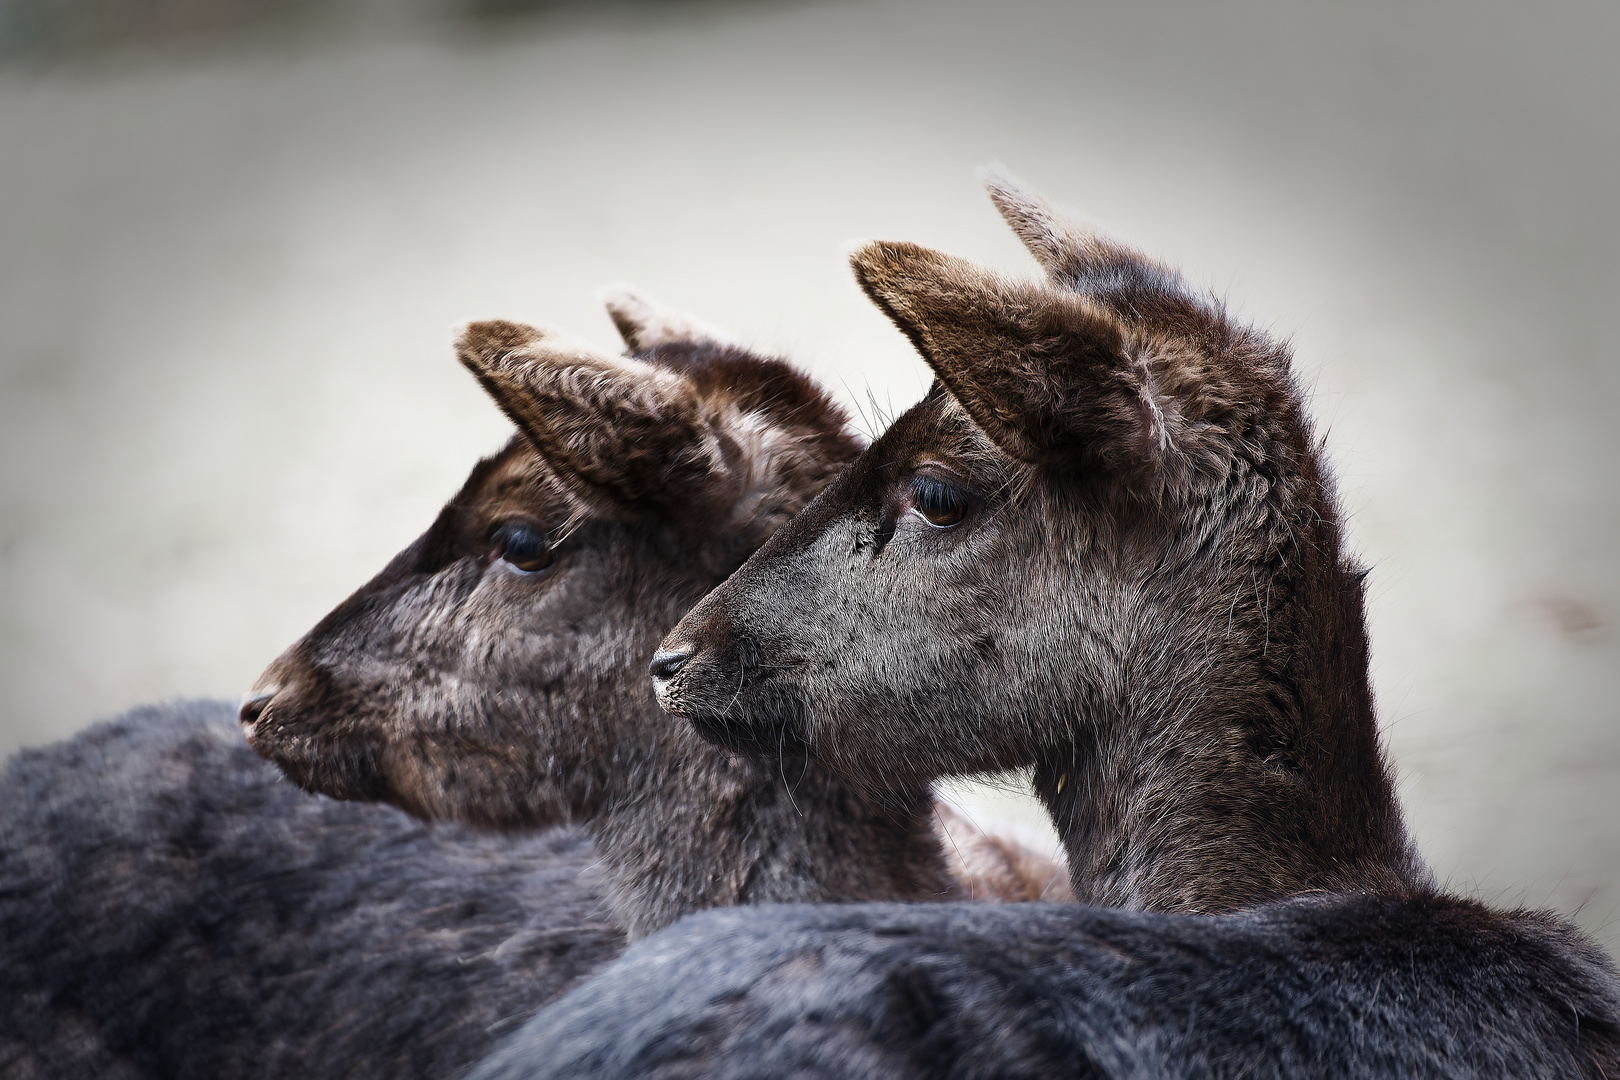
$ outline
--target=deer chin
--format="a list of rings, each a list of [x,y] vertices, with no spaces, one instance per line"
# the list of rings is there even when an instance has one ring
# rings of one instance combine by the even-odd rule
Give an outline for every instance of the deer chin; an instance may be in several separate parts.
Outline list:
[[[696,733],[706,741],[732,752],[756,755],[780,753],[792,755],[802,751],[803,742],[785,726],[750,724],[724,714],[692,716],[690,721]]]
[[[721,679],[696,684],[683,678],[677,686],[659,686],[659,702],[668,711],[688,721],[703,739],[730,751],[749,754],[798,755],[806,751],[810,707],[807,699],[791,684],[779,677]]]
[[[255,694],[244,704],[242,716],[243,732],[250,746],[261,756],[276,764],[287,776],[305,790],[344,800],[374,801],[387,799],[387,784],[380,769],[381,747],[356,731],[336,731],[307,719],[297,687],[288,687],[269,695]]]
[[[533,799],[530,766],[516,750],[459,739],[443,739],[432,732],[403,737],[373,735],[362,729],[319,722],[331,707],[301,700],[295,684],[263,701],[260,694],[251,699],[257,715],[242,722],[249,743],[259,755],[271,761],[304,790],[342,800],[385,802],[419,819],[455,821],[474,828],[495,831],[533,830],[565,821],[567,812],[549,801]],[[398,718],[392,725],[397,730],[405,721]]]

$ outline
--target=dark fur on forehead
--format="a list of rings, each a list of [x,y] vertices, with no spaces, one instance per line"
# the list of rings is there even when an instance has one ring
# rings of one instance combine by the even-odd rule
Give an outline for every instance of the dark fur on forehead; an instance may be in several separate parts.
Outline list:
[[[961,473],[964,480],[988,494],[1008,494],[1024,488],[1036,474],[1036,468],[1008,455],[990,439],[943,383],[936,379],[923,398],[893,422],[878,440],[879,453],[872,460],[883,462],[889,471],[907,472],[927,461],[938,461]]]
[[[434,573],[466,554],[470,531],[483,524],[489,508],[501,497],[522,493],[526,517],[535,517],[536,493],[545,489],[549,494],[550,521],[534,523],[552,529],[565,524],[572,510],[563,492],[556,485],[532,444],[520,433],[514,435],[500,451],[477,462],[460,490],[443,508],[427,532],[393,559],[383,573]]]

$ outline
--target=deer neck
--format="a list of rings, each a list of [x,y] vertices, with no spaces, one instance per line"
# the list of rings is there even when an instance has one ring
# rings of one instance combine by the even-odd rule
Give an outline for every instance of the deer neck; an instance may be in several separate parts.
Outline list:
[[[1289,597],[1266,612],[1260,637],[1211,644],[1192,641],[1152,652],[1160,659],[1125,674],[1128,696],[1076,721],[1074,741],[1037,762],[1036,785],[1065,843],[1078,900],[1126,909],[1219,912],[1309,891],[1406,891],[1426,887],[1429,879],[1406,833],[1377,733],[1367,668],[1367,647],[1359,576],[1334,564],[1322,568],[1289,564],[1270,583],[1272,597]],[[1182,626],[1208,625],[1189,611]]]
[[[632,939],[651,933],[692,911],[747,903],[946,899],[952,895],[952,882],[933,828],[931,791],[887,792],[881,802],[866,798],[804,758],[771,761],[725,753],[681,729],[673,740],[680,749],[649,764],[590,824],[608,874],[611,904]]]

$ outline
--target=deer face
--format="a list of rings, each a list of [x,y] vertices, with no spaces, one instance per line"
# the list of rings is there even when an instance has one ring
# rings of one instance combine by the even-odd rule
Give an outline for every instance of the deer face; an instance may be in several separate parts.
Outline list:
[[[659,701],[711,739],[736,748],[800,747],[846,775],[878,785],[1045,761],[1144,711],[1143,695],[1158,695],[1167,716],[1188,700],[1270,693],[1252,674],[1267,647],[1268,582],[1294,549],[1302,479],[1315,477],[1284,350],[1228,322],[1215,305],[1190,294],[1173,274],[1130,251],[1053,217],[1045,205],[1006,184],[992,193],[1050,271],[1051,284],[1012,283],[957,259],[907,244],[870,244],[852,258],[861,286],[915,343],[938,377],[935,387],[790,524],[690,613],[662,644],[654,672]],[[1288,648],[1279,633],[1271,661]]]
[[[617,652],[651,650],[658,618],[677,618],[683,593],[702,588],[697,566],[662,582],[668,594],[637,611],[638,568],[669,565],[673,540],[656,529],[597,519],[572,525],[573,506],[529,442],[520,437],[499,454],[481,463],[430,530],[270,666],[243,715],[250,742],[302,786],[337,797],[394,802],[419,815],[510,826],[559,820],[589,801],[600,771],[587,762],[612,755],[614,742],[597,717],[648,712],[650,704],[613,677]]]
[[[796,370],[710,339],[682,342],[658,340],[622,306],[616,313],[630,343],[648,347],[637,360],[597,353],[511,322],[473,324],[458,343],[461,358],[521,428],[507,449],[480,464],[426,534],[270,666],[241,714],[250,743],[304,787],[342,798],[389,801],[415,814],[495,827],[528,827],[595,813],[611,787],[633,788],[633,775],[655,753],[678,753],[682,738],[653,703],[643,672],[660,633],[811,497],[856,449],[841,413]]]
[[[689,718],[703,736],[736,750],[810,752],[840,772],[878,785],[1023,765],[1062,740],[1072,725],[1070,706],[1082,688],[1103,687],[1137,596],[1122,584],[1162,541],[1156,516],[1113,503],[1107,491],[1079,481],[1058,491],[1041,489],[1031,468],[996,449],[949,394],[939,387],[900,419],[855,464],[728,581],[696,606],[659,648],[667,676],[653,665],[659,701],[669,712]],[[1092,586],[1074,589],[1076,575]]]

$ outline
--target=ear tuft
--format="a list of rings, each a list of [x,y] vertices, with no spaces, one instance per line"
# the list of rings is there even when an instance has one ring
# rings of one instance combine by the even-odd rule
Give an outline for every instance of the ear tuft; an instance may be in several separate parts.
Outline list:
[[[910,242],[875,241],[863,245],[851,253],[850,262],[860,286],[868,296],[912,341],[922,355],[932,363],[933,346],[930,337],[933,309],[949,306],[958,290],[952,286],[963,269],[976,275],[982,272],[966,262]]]
[[[952,263],[966,263],[940,252],[908,241],[872,241],[859,246],[851,253],[850,262],[863,289],[876,289],[899,297],[925,282],[936,287]]]
[[[618,357],[534,327],[503,321],[470,323],[457,340],[458,357],[532,443],[573,499],[607,517],[634,520],[665,513],[670,502],[689,497],[692,484],[713,469],[712,450],[691,384],[679,374],[629,358]]]
[[[504,320],[485,320],[468,323],[457,337],[456,344],[459,355],[472,354],[492,361],[505,352],[524,347],[545,337],[547,332],[528,325]]]
[[[683,362],[674,365],[664,351],[647,359],[611,355],[541,329],[502,320],[469,324],[457,341],[459,357],[527,438],[571,500],[596,515],[612,520],[687,523],[718,539],[721,561],[746,555],[820,490],[835,469],[858,454],[861,442],[848,431],[846,416],[812,380],[783,361],[684,335],[675,344]]]
[[[1031,305],[1018,303],[994,276],[964,260],[908,242],[872,242],[855,250],[850,261],[862,289],[908,337],[945,386],[987,435],[1013,457],[1031,463],[1048,456],[1020,415],[1019,358],[1032,342],[1020,316]]]
[[[1118,316],[1087,297],[1071,291],[1009,281],[963,260],[911,244],[879,242],[857,249],[851,261],[863,290],[908,336],[946,388],[990,439],[1013,457],[1034,464],[1065,459],[1077,454],[1129,468],[1168,443],[1146,368],[1128,355],[1128,335]]]
[[[505,320],[482,320],[468,323],[456,339],[458,360],[473,373],[509,415],[527,431],[529,423],[543,419],[534,415],[518,416],[518,410],[531,415],[535,404],[527,399],[538,384],[547,386],[549,396],[556,381],[555,372],[572,370],[577,372],[622,371],[628,377],[646,365],[637,365],[631,370],[625,370],[630,361],[574,340],[556,330]]]
[[[1055,284],[1081,288],[1087,281],[1113,272],[1125,265],[1142,261],[1141,256],[1109,235],[1101,225],[1083,214],[1059,209],[1024,184],[997,162],[984,165],[976,172],[996,208]]]
[[[597,294],[631,353],[643,353],[662,345],[675,343],[735,346],[738,342],[732,335],[697,318],[668,307],[630,286],[621,284],[605,288]]]

